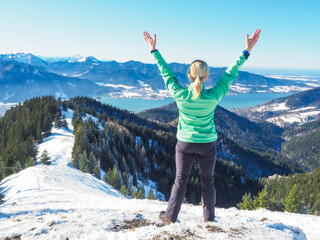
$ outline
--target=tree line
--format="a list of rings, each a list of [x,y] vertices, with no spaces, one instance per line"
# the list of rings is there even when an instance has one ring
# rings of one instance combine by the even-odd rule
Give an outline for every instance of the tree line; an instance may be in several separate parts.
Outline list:
[[[316,168],[312,173],[300,173],[292,175],[288,177],[276,176],[272,179],[261,179],[261,182],[264,186],[263,190],[256,196],[252,197],[250,193],[246,193],[242,198],[242,202],[238,204],[238,208],[251,210],[259,208],[265,208],[274,211],[285,211],[297,213],[309,213],[317,215],[320,215],[320,190],[319,186],[320,182],[320,168]]]
[[[23,103],[20,103],[6,112],[4,116],[0,120],[0,180],[7,176],[23,169],[35,161],[38,153],[36,145],[37,143],[41,143],[43,139],[51,134],[51,127],[56,115],[61,114],[60,106],[62,101],[58,101],[52,96],[44,96],[42,97],[38,97],[27,100]]]

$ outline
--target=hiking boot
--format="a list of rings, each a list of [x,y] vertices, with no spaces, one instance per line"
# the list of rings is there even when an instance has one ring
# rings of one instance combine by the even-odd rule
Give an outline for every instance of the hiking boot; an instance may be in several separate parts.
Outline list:
[[[215,221],[214,218],[209,220],[208,219],[204,219],[204,222],[207,223],[214,222]]]
[[[168,219],[165,215],[165,211],[161,211],[159,215],[159,218],[167,225],[173,223],[172,221]]]

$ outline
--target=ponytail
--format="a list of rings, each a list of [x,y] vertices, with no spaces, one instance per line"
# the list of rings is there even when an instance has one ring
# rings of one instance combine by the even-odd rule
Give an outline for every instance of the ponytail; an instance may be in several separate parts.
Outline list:
[[[209,70],[208,66],[205,61],[199,60],[194,60],[196,61],[192,62],[188,69],[188,77],[193,84],[193,95],[192,99],[198,98],[202,90],[203,84],[206,80],[208,76],[209,72]]]
[[[201,76],[197,75],[196,79],[195,79],[193,87],[194,91],[193,99],[196,98],[198,98],[202,89],[202,83],[200,79],[200,77]]]

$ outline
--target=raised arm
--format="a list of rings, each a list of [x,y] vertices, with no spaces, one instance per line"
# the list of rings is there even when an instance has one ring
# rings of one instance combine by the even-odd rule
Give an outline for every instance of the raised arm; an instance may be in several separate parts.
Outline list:
[[[258,40],[260,35],[261,29],[256,29],[256,30],[251,38],[250,39],[248,34],[247,33],[246,40],[246,48],[235,60],[231,65],[224,73],[222,77],[214,87],[210,89],[208,89],[208,94],[213,94],[216,98],[217,102],[219,102],[228,92],[231,85],[233,81],[238,75],[238,73],[239,69],[242,65],[248,58],[250,54],[250,52]]]
[[[155,48],[156,46],[156,34],[154,34],[154,39],[151,38],[148,32],[144,32],[143,35],[151,50],[151,54],[152,54],[160,71],[162,77],[168,90],[173,97],[175,99],[179,98],[181,93],[184,88],[179,84],[175,75],[171,70],[161,55],[159,51]]]

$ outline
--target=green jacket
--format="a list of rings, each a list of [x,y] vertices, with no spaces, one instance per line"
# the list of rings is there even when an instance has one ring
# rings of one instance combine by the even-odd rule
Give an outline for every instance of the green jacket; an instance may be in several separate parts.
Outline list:
[[[179,117],[177,133],[177,139],[184,142],[201,143],[211,142],[217,140],[217,134],[214,122],[214,112],[219,102],[227,93],[233,80],[238,76],[238,71],[241,66],[246,60],[244,53],[242,53],[237,57],[233,63],[224,73],[222,77],[215,86],[209,89],[205,89],[204,83],[202,89],[202,90],[198,98],[192,100],[193,92],[193,83],[190,84],[188,88],[184,88],[179,84],[175,75],[170,69],[158,50],[152,52],[152,53],[163,78],[167,89],[176,101],[179,111]]]

